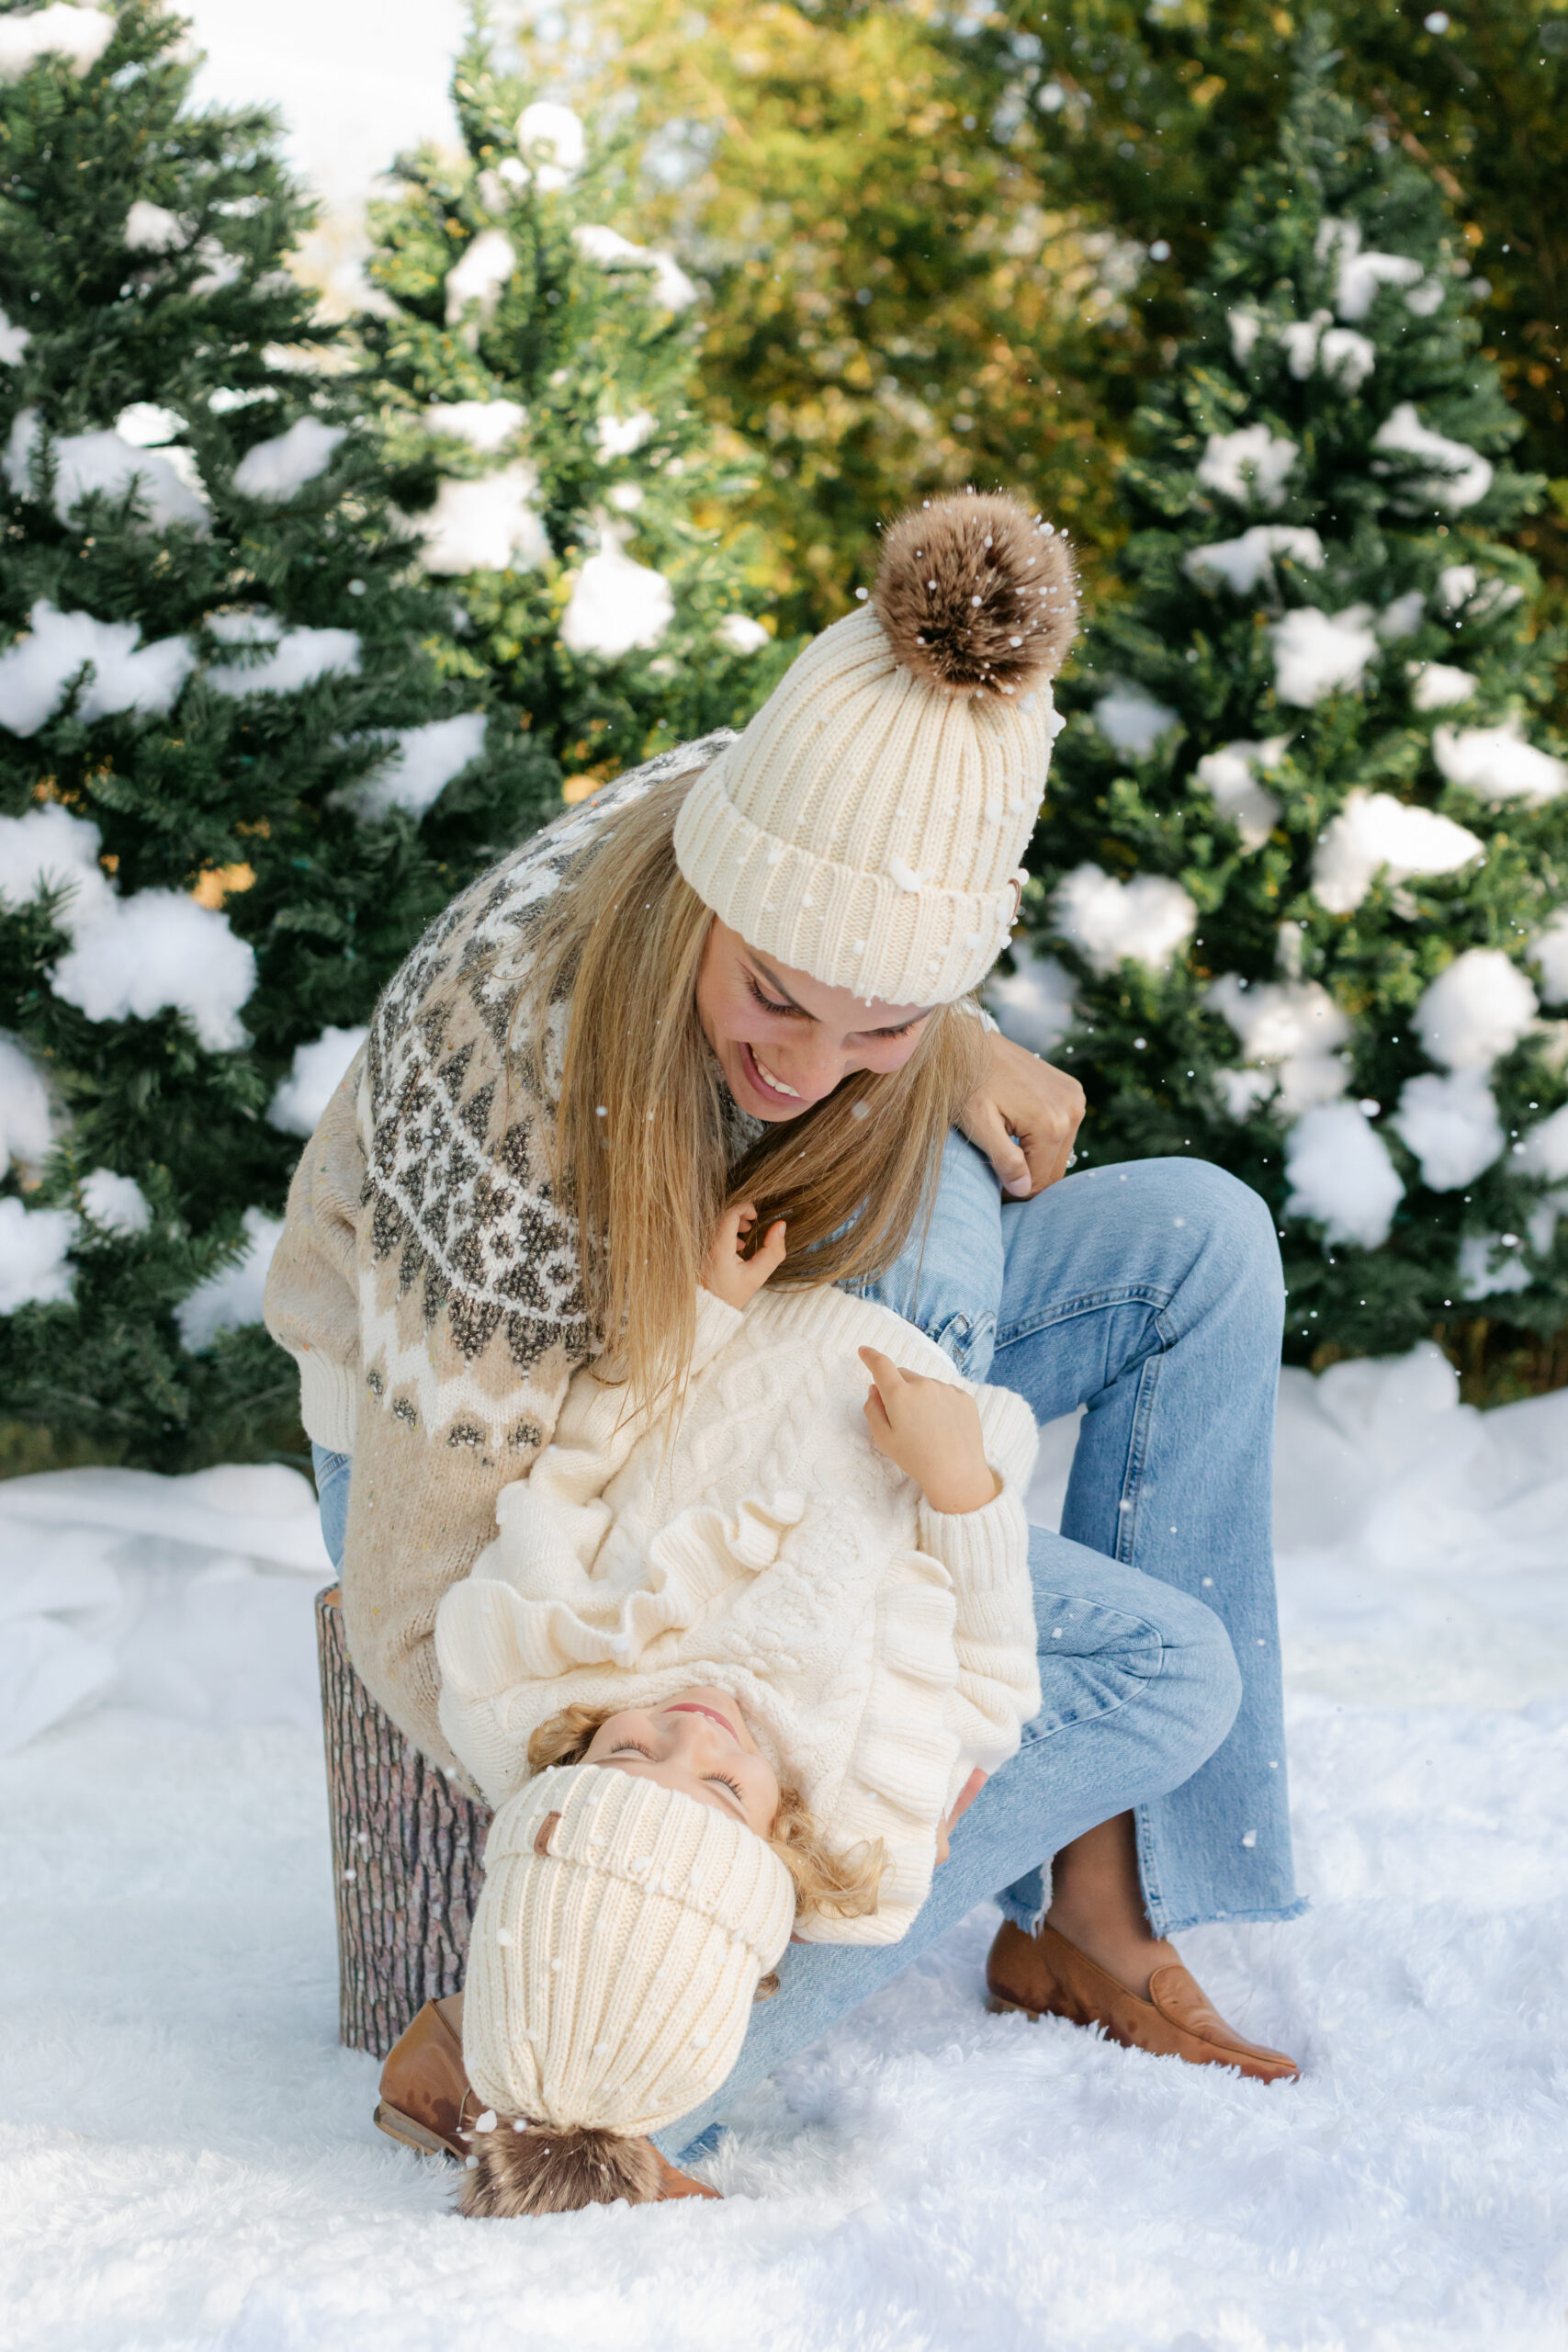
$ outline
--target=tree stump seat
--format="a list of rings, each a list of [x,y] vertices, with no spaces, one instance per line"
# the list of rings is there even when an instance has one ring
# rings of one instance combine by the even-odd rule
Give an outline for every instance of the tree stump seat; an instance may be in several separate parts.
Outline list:
[[[316,1607],[339,1963],[340,2041],[383,2057],[424,2003],[460,1989],[491,1811],[463,1792],[409,1741],[370,1695],[348,1657],[338,1584],[319,1594]]]

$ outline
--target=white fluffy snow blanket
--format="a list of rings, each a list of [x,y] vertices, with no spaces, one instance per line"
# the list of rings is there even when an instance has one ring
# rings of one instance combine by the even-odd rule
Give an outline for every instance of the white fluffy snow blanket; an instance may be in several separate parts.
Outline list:
[[[98,1562],[122,1581],[90,1605],[118,1619],[29,1610],[111,1653],[100,1694],[0,1763],[0,1976],[7,2033],[0,2100],[0,2347],[64,2352],[437,2352],[477,2342],[547,2352],[1541,2352],[1562,2342],[1568,2291],[1568,1396],[1471,1416],[1428,1351],[1393,1363],[1285,1380],[1279,1485],[1298,1858],[1313,1912],[1290,1928],[1206,1929],[1181,1939],[1185,1956],[1236,2025],[1300,2056],[1304,2081],[1271,2089],[982,2009],[988,1907],[744,2107],[705,2170],[729,2200],[475,2226],[451,2214],[449,2179],[370,2131],[376,2064],[335,2046],[335,1968],[309,1605],[315,1570],[285,1554],[304,1512],[254,1510],[160,1537],[133,1523]],[[69,1475],[0,1487],[0,1542],[14,1563],[18,1528],[104,1526],[105,1487],[83,1486],[100,1519],[68,1520]],[[136,1624],[175,1640],[188,1676],[137,1685]],[[232,1656],[216,1702],[213,1621],[227,1589],[253,1674]],[[1071,1438],[1061,1431],[1035,1493],[1048,1516]],[[186,1508],[194,1481],[120,1489]]]

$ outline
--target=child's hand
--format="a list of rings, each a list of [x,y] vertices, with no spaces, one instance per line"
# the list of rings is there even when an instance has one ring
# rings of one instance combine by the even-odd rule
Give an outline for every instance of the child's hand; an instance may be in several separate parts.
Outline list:
[[[971,1396],[950,1383],[902,1371],[881,1351],[863,1346],[858,1351],[874,1381],[864,1408],[873,1442],[919,1484],[932,1510],[947,1514],[968,1512],[992,1501],[998,1488],[987,1460],[978,1410]]]
[[[740,1255],[743,1243],[756,1226],[757,1211],[750,1203],[733,1206],[725,1212],[703,1263],[702,1285],[732,1307],[743,1310],[785,1258],[785,1222],[775,1221],[751,1258]]]

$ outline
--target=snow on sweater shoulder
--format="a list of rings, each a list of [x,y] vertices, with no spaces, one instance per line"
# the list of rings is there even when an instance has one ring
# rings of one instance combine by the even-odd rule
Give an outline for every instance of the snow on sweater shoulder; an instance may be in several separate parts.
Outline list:
[[[890,1856],[877,1913],[868,1920],[813,1922],[802,1931],[828,1941],[893,1941],[905,1931],[929,1890],[940,1823],[973,1768],[992,1771],[1012,1754],[1040,1700],[1023,1501],[1038,1439],[1030,1408],[1012,1392],[963,1383],[933,1343],[891,1311],[836,1290],[761,1293],[743,1314],[704,1293],[691,1374],[678,1425],[629,1409],[626,1392],[579,1372],[569,1391],[551,1446],[498,1498],[498,1535],[443,1600],[436,1622],[443,1731],[488,1798],[498,1804],[525,1780],[531,1732],[570,1702],[605,1708],[658,1705],[682,1688],[705,1682],[732,1693],[781,1781],[795,1785],[837,1846],[882,1838]],[[976,1396],[998,1495],[978,1511],[943,1516],[870,1442],[860,1345],[878,1346],[902,1367],[964,1385]]]

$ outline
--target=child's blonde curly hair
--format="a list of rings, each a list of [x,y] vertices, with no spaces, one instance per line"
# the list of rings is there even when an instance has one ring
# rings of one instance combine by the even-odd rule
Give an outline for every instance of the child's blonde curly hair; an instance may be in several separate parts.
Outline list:
[[[874,1915],[887,1859],[884,1841],[864,1842],[844,1853],[830,1847],[797,1789],[783,1786],[773,1832],[767,1840],[789,1873],[795,1889],[797,1920],[816,1917],[852,1919]],[[530,1737],[526,1755],[531,1772],[582,1761],[594,1734],[618,1709],[571,1704],[538,1726]],[[777,1988],[777,1976],[770,1976],[759,1989],[759,1997]]]

